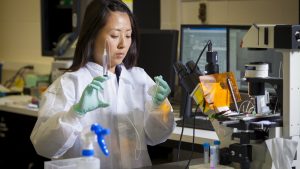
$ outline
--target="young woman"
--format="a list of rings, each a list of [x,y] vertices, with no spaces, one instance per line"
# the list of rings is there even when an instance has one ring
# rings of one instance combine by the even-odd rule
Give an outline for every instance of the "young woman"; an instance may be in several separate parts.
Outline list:
[[[175,125],[172,107],[167,99],[170,89],[167,83],[159,76],[155,77],[155,83],[142,68],[134,67],[138,53],[138,35],[136,22],[130,10],[121,0],[94,0],[87,8],[79,36],[72,65],[69,70],[56,80],[46,91],[41,104],[38,119],[31,135],[31,140],[38,154],[53,159],[81,157],[82,141],[81,137],[85,130],[95,123],[99,123],[102,127],[110,129],[111,133],[105,138],[110,155],[106,157],[95,145],[96,156],[100,158],[102,168],[135,168],[152,165],[147,150],[147,145],[154,145],[164,142],[172,132]],[[109,55],[109,68],[108,77],[103,76],[103,55],[105,50]]]

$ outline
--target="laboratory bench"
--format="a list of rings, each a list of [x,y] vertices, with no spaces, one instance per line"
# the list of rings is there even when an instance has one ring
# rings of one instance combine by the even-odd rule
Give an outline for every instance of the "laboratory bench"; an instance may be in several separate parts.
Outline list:
[[[30,134],[35,124],[38,113],[38,109],[33,106],[28,106],[28,102],[32,99],[30,96],[22,96],[9,96],[0,98],[0,168],[17,168],[22,169],[33,168],[43,168],[43,162],[49,160],[36,154],[36,153],[30,140]],[[165,155],[162,150],[169,154],[172,148],[178,148],[178,142],[180,138],[182,127],[176,127],[167,141],[157,146],[148,146],[151,159],[158,159],[160,158],[159,154]],[[205,142],[209,142],[211,143],[218,138],[215,132],[206,130],[196,129],[195,132],[195,152],[201,152],[202,148],[201,144]],[[181,147],[182,149],[187,151],[191,150],[191,145],[193,138],[193,128],[184,128]],[[172,158],[166,162],[171,162],[175,159]],[[154,162],[153,164],[160,164],[159,159],[158,162]],[[185,157],[190,156],[188,152]]]
[[[181,161],[169,163],[157,165],[150,166],[146,167],[138,168],[139,169],[183,169],[187,168],[188,160],[184,160],[186,161]],[[201,159],[192,159],[189,164],[189,165],[188,169],[211,169],[210,164],[203,164],[203,160]],[[218,165],[214,168],[221,169],[234,169],[233,167],[221,165]]]
[[[185,169],[186,165],[188,164],[188,160],[183,160],[185,161],[181,161],[168,163],[156,165],[146,167],[138,168],[141,169]],[[197,165],[203,163],[203,160],[201,159],[192,159],[190,163],[190,166]]]
[[[49,160],[45,158],[37,155],[32,144],[30,140],[30,135],[36,121],[37,110],[27,108],[22,104],[14,104],[23,102],[23,99],[28,99],[28,97],[21,97],[23,98],[15,97],[9,97],[12,99],[3,100],[1,97],[0,102],[0,151],[0,168],[3,169],[17,168],[20,169],[27,169],[29,168],[34,169],[43,168],[43,161]]]

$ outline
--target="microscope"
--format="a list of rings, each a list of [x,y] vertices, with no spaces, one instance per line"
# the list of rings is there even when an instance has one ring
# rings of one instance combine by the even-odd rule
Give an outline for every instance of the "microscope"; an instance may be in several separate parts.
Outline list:
[[[300,79],[297,74],[300,72],[300,25],[253,25],[245,35],[242,42],[242,47],[245,48],[257,49],[272,48],[277,50],[283,54],[283,78],[278,78],[270,77],[266,74],[267,68],[267,64],[259,62],[251,63],[245,66],[246,71],[245,78],[248,83],[248,93],[255,101],[255,110],[256,114],[250,114],[242,112],[236,116],[217,119],[213,124],[219,138],[222,144],[220,163],[228,165],[234,163],[240,166],[235,168],[247,169],[254,168],[271,169],[274,165],[266,145],[266,140],[274,138],[282,138],[298,142],[300,134]],[[269,84],[276,90],[276,106],[272,109],[266,104],[264,99],[266,95],[265,88],[265,84]],[[294,155],[294,160],[291,168],[300,169],[300,161],[299,156]],[[300,147],[298,143],[296,152],[300,152]]]
[[[245,78],[248,83],[248,93],[255,101],[254,107],[256,113],[239,112],[237,109],[237,115],[221,116],[212,121],[213,126],[221,142],[220,157],[220,164],[225,165],[230,165],[236,168],[245,169],[272,169],[276,167],[278,160],[272,159],[274,154],[270,152],[269,146],[270,140],[280,139],[288,143],[293,142],[291,157],[291,168],[296,169],[300,169],[300,160],[296,152],[300,152],[299,140],[300,134],[300,78],[298,78],[300,70],[300,25],[253,25],[245,35],[242,42],[242,47],[257,50],[272,48],[283,54],[282,77],[269,77],[267,73],[267,64],[259,62],[251,63],[245,66],[246,71]],[[198,77],[204,75],[200,72],[196,71],[195,66],[185,66],[181,64],[175,64],[174,68],[179,77],[181,84],[189,94],[199,82]],[[274,88],[276,96],[276,101],[275,106],[269,106],[265,100],[266,95],[265,90],[266,83],[270,85]],[[213,63],[218,60],[213,59],[207,60],[209,69],[214,71],[207,73],[217,73],[217,66]],[[283,154],[285,152],[279,152],[279,156]]]

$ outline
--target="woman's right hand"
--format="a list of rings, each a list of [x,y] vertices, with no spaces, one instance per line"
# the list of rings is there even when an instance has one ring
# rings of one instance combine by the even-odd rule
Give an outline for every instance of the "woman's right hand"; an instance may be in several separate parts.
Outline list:
[[[104,90],[103,87],[103,81],[104,83],[107,79],[107,77],[100,76],[96,77],[95,77],[91,83],[87,85],[83,92],[79,102],[73,106],[74,111],[80,115],[83,115],[90,111],[94,110],[98,108],[102,108],[110,106],[109,105],[109,104],[104,102],[98,98],[98,92],[100,92]]]

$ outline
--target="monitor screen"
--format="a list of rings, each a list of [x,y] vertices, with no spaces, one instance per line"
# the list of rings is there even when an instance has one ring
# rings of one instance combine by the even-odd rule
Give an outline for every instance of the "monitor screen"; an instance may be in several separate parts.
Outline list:
[[[141,30],[140,35],[140,49],[138,61],[137,65],[143,68],[147,72],[150,77],[154,78],[155,76],[162,75],[164,80],[168,83],[171,89],[170,97],[174,96],[175,86],[175,72],[173,68],[173,65],[177,60],[178,38],[179,30]]]
[[[180,60],[184,64],[191,60],[196,62],[201,52],[209,40],[212,42],[212,50],[218,52],[218,57],[219,73],[228,71],[227,62],[227,31],[226,26],[216,25],[181,25],[181,37]],[[200,61],[198,62],[198,66],[202,72],[205,70],[205,65],[207,64],[206,59],[206,55],[207,47],[202,55]]]
[[[219,69],[219,73],[228,71],[227,54],[227,30],[226,26],[218,25],[181,25],[181,35],[180,40],[181,38],[180,49],[180,62],[185,65],[189,61],[193,61],[196,63],[201,53],[208,41],[211,41],[212,45],[212,50],[217,52]],[[190,118],[192,109],[192,103],[187,93],[183,90],[181,94],[180,109],[180,116],[184,115]],[[204,72],[207,63],[206,58],[207,47],[201,57],[197,65],[198,65],[200,71]]]
[[[253,62],[264,62],[269,64],[269,77],[282,77],[282,54],[274,49],[252,50],[254,49],[241,48],[240,45],[243,38],[247,31],[249,30],[250,26],[228,26],[229,42],[229,49],[228,54],[230,62],[230,71],[234,71],[240,91],[248,91],[248,86],[247,82],[242,80],[244,76],[245,72],[245,64]],[[273,89],[270,85],[266,84],[266,87],[271,90]]]

